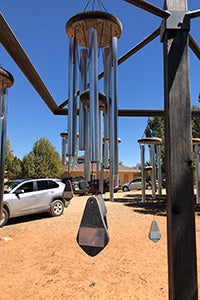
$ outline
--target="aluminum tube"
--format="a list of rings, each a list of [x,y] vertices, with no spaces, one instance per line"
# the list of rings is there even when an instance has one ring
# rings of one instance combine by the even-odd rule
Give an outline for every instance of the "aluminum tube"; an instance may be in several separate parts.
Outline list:
[[[114,176],[113,172],[112,161],[110,163],[110,169],[109,184],[110,199],[111,202],[115,201],[114,200],[114,194],[113,183],[114,179],[113,181]]]
[[[98,163],[100,164],[100,170],[99,185],[99,190],[103,195],[104,181],[104,177],[103,166],[103,162]]]
[[[162,179],[161,164],[161,146],[159,145],[156,146],[157,150],[157,160],[158,176],[158,194],[161,195],[162,195]]]
[[[144,167],[145,161],[145,149],[144,145],[140,145],[141,159],[141,168],[142,184],[142,202],[145,202],[146,201],[145,190],[145,171]]]
[[[67,139],[63,137],[62,140],[62,164],[64,165],[66,162],[66,143]]]
[[[117,89],[117,64],[118,66],[117,57],[117,40],[119,40],[115,37],[112,37],[112,45],[111,49],[112,55],[112,66],[111,79],[112,93],[111,97],[112,97],[111,118],[112,122],[111,131],[111,142],[110,140],[112,152],[111,151],[113,159],[112,158],[113,164],[113,174],[116,175],[118,174],[118,101],[117,96],[118,98]]]
[[[98,88],[98,55],[97,46],[98,48],[97,30],[93,28],[90,28],[89,31],[89,83],[90,87],[89,91],[90,99],[90,110],[89,114],[90,120],[89,128],[90,136],[91,150],[91,154],[90,158],[91,162],[95,162],[100,161],[99,142],[100,135],[99,132],[99,109]]]
[[[4,90],[0,91],[0,101],[1,113],[0,117],[1,123],[1,134],[0,155],[0,219],[2,219],[3,206],[4,182],[5,163],[6,147],[6,139],[7,119],[7,93],[6,89],[2,89]]]
[[[86,110],[85,127],[85,137],[86,135],[85,143],[85,147],[84,164],[84,175],[87,181],[91,180],[90,179],[90,149],[91,151],[90,147],[89,132],[89,112],[87,111]]]
[[[111,65],[110,48],[105,48],[104,51],[104,92],[106,96],[106,102],[104,108],[104,136],[103,155],[103,164],[104,168],[109,168],[110,164],[109,160],[110,152],[109,154],[110,147],[109,143],[110,137],[110,129],[109,131],[110,125],[110,104],[111,84]]]
[[[152,198],[155,198],[156,197],[155,192],[156,194],[156,173],[155,158],[155,145],[153,144],[151,145],[150,146],[150,153],[151,159],[152,171],[151,175],[152,187]]]
[[[108,169],[110,165],[109,158],[109,140],[105,140],[103,144],[103,165],[105,169]]]
[[[104,109],[104,136],[105,140],[109,139],[109,110],[110,92],[110,80],[111,76],[110,75],[111,71],[110,58],[110,48],[105,48],[104,51],[104,92],[106,96],[106,101]]]
[[[80,62],[79,66],[80,74],[80,94],[87,89],[87,50],[85,49],[81,49],[80,56]],[[79,120],[79,149],[81,150],[85,150],[85,125],[86,109],[85,105],[80,101]]]
[[[199,204],[200,202],[200,147],[199,145],[195,145],[195,149],[196,161],[196,203]]]
[[[75,155],[76,143],[77,121],[77,98],[76,93],[77,87],[76,89],[77,73],[77,45],[76,38],[73,37],[69,39],[69,50],[68,71],[68,97],[69,101],[68,110],[68,155],[73,156]]]

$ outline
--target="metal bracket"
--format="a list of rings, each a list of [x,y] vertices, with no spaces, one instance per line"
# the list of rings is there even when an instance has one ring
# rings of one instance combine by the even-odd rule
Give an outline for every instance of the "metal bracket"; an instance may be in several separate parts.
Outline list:
[[[161,25],[160,34],[160,39],[162,43],[163,41],[163,39],[166,32],[167,32],[168,35],[173,37],[177,30],[190,30],[190,17],[188,16],[186,11],[173,11],[169,12],[171,13],[169,17],[168,18],[164,18]]]

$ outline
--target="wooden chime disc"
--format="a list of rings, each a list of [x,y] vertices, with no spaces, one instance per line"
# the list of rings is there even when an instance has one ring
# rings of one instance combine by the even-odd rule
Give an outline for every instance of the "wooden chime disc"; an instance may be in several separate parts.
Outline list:
[[[1,67],[0,68],[0,90],[5,89],[6,89],[12,86],[14,82],[14,79],[12,75],[6,70]]]
[[[98,47],[100,48],[111,45],[110,44],[111,37],[115,37],[120,38],[122,31],[122,25],[118,18],[106,12],[100,11],[89,11],[85,12],[82,12],[71,17],[66,24],[66,32],[69,38],[76,37],[78,45],[85,47],[88,47],[88,33],[90,28],[95,28],[98,33]]]
[[[61,135],[60,136],[63,138],[68,138],[68,133],[67,132],[63,132],[59,134]]]
[[[81,102],[88,106],[89,108],[90,104],[90,99],[89,90],[85,90],[87,91],[82,92],[80,96],[80,98]],[[106,97],[104,93],[100,92],[98,92],[99,104],[100,109],[103,108],[106,102]]]
[[[148,137],[144,138],[138,139],[138,143],[141,144],[145,144],[152,145],[150,144],[154,145],[163,143],[162,142],[162,139],[155,137]]]

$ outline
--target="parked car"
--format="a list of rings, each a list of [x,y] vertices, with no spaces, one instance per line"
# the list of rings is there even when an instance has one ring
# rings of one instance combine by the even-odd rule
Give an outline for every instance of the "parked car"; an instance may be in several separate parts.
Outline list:
[[[127,183],[122,184],[121,188],[122,190],[123,191],[138,190],[142,189],[142,178],[136,178],[131,181]],[[145,183],[145,189],[151,189],[151,184],[146,182]]]
[[[70,180],[71,182],[71,184],[73,191],[74,194],[84,195],[88,194],[89,189],[89,185],[85,178],[81,176],[76,176],[72,177],[74,176],[70,177],[64,178],[63,177],[62,182],[66,183],[67,180]]]
[[[95,179],[90,181],[89,182],[89,191],[87,192],[94,194],[98,192],[100,190],[99,185],[99,179]],[[107,177],[105,180],[104,178],[103,185],[103,193],[109,192],[110,190],[109,180]],[[119,186],[115,186],[115,184],[113,188],[114,192],[117,192],[120,188]]]
[[[89,182],[89,190],[88,192],[93,194],[97,194],[95,193],[99,192],[100,189],[99,184],[99,179],[95,179],[90,181]],[[104,179],[103,186],[103,193],[105,193],[109,191],[109,181],[108,179]]]
[[[9,218],[44,212],[49,212],[51,216],[59,216],[63,213],[64,207],[68,207],[69,201],[65,200],[63,196],[65,185],[63,182],[56,181],[55,179],[45,178],[41,179],[21,179],[11,180],[4,183],[3,208],[3,217],[0,221],[0,227],[4,226],[7,222]]]

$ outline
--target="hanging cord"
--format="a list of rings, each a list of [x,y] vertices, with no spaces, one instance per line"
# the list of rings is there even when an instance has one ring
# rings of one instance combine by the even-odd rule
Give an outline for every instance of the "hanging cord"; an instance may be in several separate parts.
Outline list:
[[[98,10],[105,10],[103,11],[107,12],[107,10],[102,1],[100,0],[93,0],[92,3],[92,10],[95,10],[95,8]],[[91,2],[91,0],[88,0],[86,4],[83,9],[83,11],[87,11],[86,10]]]
[[[88,0],[84,8],[83,9],[84,12],[87,8],[90,2],[90,0]]]

